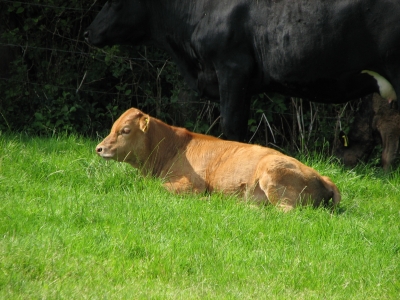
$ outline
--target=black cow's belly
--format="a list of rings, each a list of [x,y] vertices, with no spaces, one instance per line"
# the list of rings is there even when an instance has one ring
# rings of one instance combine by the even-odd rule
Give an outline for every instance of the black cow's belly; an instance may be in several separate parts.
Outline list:
[[[266,90],[272,91],[289,96],[305,98],[312,101],[327,103],[342,103],[362,97],[375,92],[379,92],[375,79],[368,75],[359,73],[343,78],[329,78],[306,81],[285,81],[279,82],[273,81],[267,86],[265,86]]]

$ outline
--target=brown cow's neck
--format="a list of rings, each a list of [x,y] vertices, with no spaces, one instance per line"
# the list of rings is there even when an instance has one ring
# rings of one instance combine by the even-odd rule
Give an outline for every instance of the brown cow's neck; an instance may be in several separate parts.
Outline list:
[[[191,133],[186,130],[186,129],[170,126],[157,119],[151,118],[147,134],[150,138],[146,141],[148,142],[147,149],[151,152],[150,156],[143,162],[145,165],[145,173],[151,174],[152,176],[159,177],[163,171],[167,170],[173,162],[177,160],[181,154],[185,151],[187,145],[192,138]]]

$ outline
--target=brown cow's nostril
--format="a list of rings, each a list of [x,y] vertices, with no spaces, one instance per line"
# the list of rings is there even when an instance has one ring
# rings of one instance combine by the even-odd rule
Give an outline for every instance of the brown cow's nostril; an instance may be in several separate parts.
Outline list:
[[[97,147],[96,150],[97,153],[101,153],[103,151],[102,147]]]

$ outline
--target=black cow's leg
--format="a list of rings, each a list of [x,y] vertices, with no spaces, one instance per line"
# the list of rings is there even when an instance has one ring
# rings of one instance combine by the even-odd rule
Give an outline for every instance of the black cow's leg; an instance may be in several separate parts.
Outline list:
[[[227,139],[237,141],[243,142],[246,137],[250,104],[246,99],[244,94],[243,98],[233,97],[229,97],[228,100],[221,100],[221,106],[220,104],[221,114],[222,130]]]
[[[220,99],[220,106],[223,132],[227,139],[244,142],[247,131],[250,103],[250,96],[247,95],[248,84],[253,64],[251,59],[245,57],[235,58],[240,63],[228,63],[216,68],[219,83]]]

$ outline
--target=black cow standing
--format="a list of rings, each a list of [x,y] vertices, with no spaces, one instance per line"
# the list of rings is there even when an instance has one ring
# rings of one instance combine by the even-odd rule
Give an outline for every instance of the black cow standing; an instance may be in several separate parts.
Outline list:
[[[120,44],[138,45],[151,44],[163,49],[169,53],[190,86],[201,94],[220,101],[223,131],[228,139],[243,140],[246,134],[251,95],[265,91],[277,92],[287,95],[307,98],[314,101],[334,103],[343,102],[377,92],[390,101],[395,100],[400,91],[400,1],[392,0],[220,0],[114,0],[106,3],[85,33],[86,41],[97,46]]]

